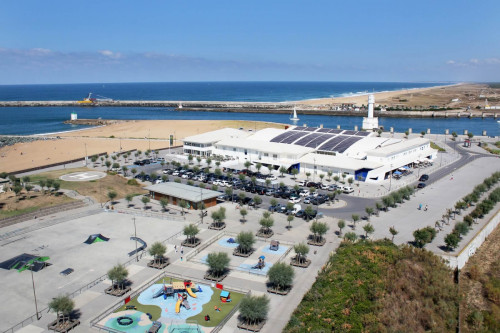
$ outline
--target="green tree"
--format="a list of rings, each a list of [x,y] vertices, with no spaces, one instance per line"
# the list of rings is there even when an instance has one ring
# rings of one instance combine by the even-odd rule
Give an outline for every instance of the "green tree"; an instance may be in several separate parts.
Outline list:
[[[306,172],[306,178],[308,182],[309,180],[310,175],[311,177],[311,173],[310,172]]]
[[[333,172],[329,170],[328,172],[327,170],[328,180],[330,183],[333,173]]]
[[[28,197],[28,199],[32,197],[29,196],[29,192],[34,188],[34,186],[30,184],[26,184],[24,188],[26,189]]]
[[[314,214],[314,210],[311,205],[308,205],[305,209],[306,220],[309,221],[311,216],[315,215]]]
[[[184,200],[180,200],[179,205],[181,208],[181,214],[184,215],[184,209],[187,208],[188,203]]]
[[[274,198],[270,200],[270,205],[272,206],[276,206],[278,202],[278,201]],[[275,210],[271,211],[274,212],[274,211]]]
[[[132,168],[131,171],[131,172],[134,177],[137,172],[137,169],[136,168]]]
[[[365,232],[365,239],[368,239],[368,235],[372,234],[374,232],[374,228],[373,225],[368,223],[364,227],[363,225],[363,229]]]
[[[199,232],[199,231],[198,227],[194,224],[188,224],[190,225],[186,225],[183,230],[183,234],[187,237],[186,241],[187,243],[192,244],[196,243],[197,240],[196,236]]]
[[[246,254],[252,251],[252,248],[256,241],[254,236],[252,232],[245,232],[243,231],[238,234],[236,238],[236,242],[238,243],[238,247],[237,248],[239,253]]]
[[[161,198],[159,201],[163,211],[166,211],[166,209],[168,205],[168,200],[165,198]]]
[[[193,155],[191,154],[188,155],[188,160],[190,165],[194,163],[192,162],[193,160]]]
[[[261,163],[257,163],[255,166],[257,170],[257,171],[259,174],[262,167],[262,164]]]
[[[141,200],[144,205],[144,209],[146,209],[147,205],[150,201],[150,198],[147,196],[143,196],[141,199]]]
[[[351,214],[353,215],[351,216],[353,221],[354,229],[356,229],[356,224],[359,220],[360,219],[359,215],[355,214]]]
[[[462,236],[467,234],[469,230],[469,225],[468,227],[467,223],[461,222],[457,222],[454,228],[454,230],[458,235]]]
[[[343,235],[342,234],[342,229],[345,228],[346,224],[344,220],[342,218],[340,221],[339,219],[337,226],[338,224],[339,230],[339,236]]]
[[[321,180],[321,182],[322,182],[325,175],[324,174],[320,174],[319,176]]]
[[[269,216],[267,217],[264,216],[264,217],[260,219],[259,223],[262,227],[262,230],[265,235],[270,234],[272,231],[272,229],[271,229],[274,224],[274,220],[273,218]]]
[[[392,196],[386,196],[382,198],[382,202],[384,206],[385,211],[388,211],[388,208],[394,205],[394,200]]]
[[[166,246],[164,245],[160,242],[155,242],[149,247],[148,251],[150,255],[154,257],[154,261],[156,265],[156,263],[160,263],[163,261],[163,257],[166,252]]]
[[[109,160],[106,160],[105,165],[105,167],[106,165],[108,172],[112,164]]]
[[[248,213],[246,209],[245,208],[241,208],[240,210],[240,214],[242,217],[242,222],[245,222],[246,220],[245,218]]]
[[[307,255],[309,252],[309,246],[304,243],[301,243],[294,245],[294,250],[296,254],[296,261],[301,264],[305,262],[307,259]]]
[[[130,206],[134,196],[133,194],[127,194],[125,198],[128,204],[128,206]]]
[[[291,228],[291,223],[294,219],[294,215],[293,214],[289,214],[287,217],[288,225],[288,230],[292,229]]]
[[[288,172],[287,171],[287,168],[285,166],[281,166],[279,169],[279,171],[281,175],[281,177],[284,177],[284,173]]]
[[[316,221],[311,224],[310,229],[310,230],[313,234],[314,240],[317,243],[321,243],[323,240],[323,235],[327,232],[329,228],[327,224],[322,222],[318,222]]]
[[[112,268],[107,272],[108,277],[112,282],[113,289],[117,288],[121,290],[128,275],[128,270],[122,264],[118,264]]]
[[[348,178],[348,181],[349,185],[352,185],[354,181],[353,178]]]
[[[14,191],[16,196],[18,196],[21,192],[23,188],[21,185],[17,184],[13,186],[12,189]]]
[[[335,183],[339,183],[338,182],[340,179],[338,175],[335,175],[337,176],[333,176],[335,177],[333,178],[335,182]]]
[[[249,295],[241,300],[239,308],[240,316],[244,324],[253,325],[258,324],[263,321],[267,319],[267,315],[269,310],[269,298],[265,295],[259,296],[255,296]]]
[[[292,167],[291,172],[293,176],[293,179],[296,179],[297,174],[298,176],[299,170],[295,168],[293,168]]]
[[[254,195],[253,201],[254,199],[255,208],[259,208],[258,207],[262,202],[262,200],[260,196],[256,195],[255,197]]]
[[[209,253],[206,260],[207,264],[209,267],[209,274],[217,278],[223,275],[227,270],[229,266],[230,260],[226,252],[219,252],[217,253]]]
[[[201,165],[202,158],[199,156],[196,157],[198,164],[198,165],[202,166]]]
[[[115,161],[112,165],[112,168],[115,169],[119,169],[120,168],[120,164],[116,162]]]
[[[117,196],[117,192],[113,190],[109,190],[111,191],[108,191],[107,196],[111,204],[115,203],[114,202],[114,200]]]
[[[251,162],[247,161],[244,163],[244,164],[245,167],[248,171],[251,165],[252,165]]]
[[[287,264],[282,262],[278,262],[273,265],[269,270],[267,274],[270,284],[274,286],[278,290],[284,290],[292,286],[294,275],[294,271],[292,267]]]
[[[389,230],[392,236],[391,242],[392,241],[393,242],[394,241],[394,237],[398,234],[398,231],[393,227],[395,226],[391,227],[390,226]]]
[[[59,296],[51,300],[48,305],[49,309],[56,312],[57,319],[58,323],[61,322],[64,324],[67,320],[70,320],[70,315],[74,309],[74,302],[69,296],[65,295],[63,296]]]
[[[460,240],[460,237],[454,232],[451,233],[445,236],[444,241],[447,247],[450,251],[455,249],[458,245]]]
[[[382,210],[384,206],[383,205],[383,204],[377,201],[375,204],[377,212],[376,213],[378,217],[381,210]]]
[[[373,214],[374,210],[372,207],[366,207],[365,210],[366,214],[367,212],[367,217],[368,221],[369,221],[372,214]]]
[[[128,168],[127,166],[122,166],[123,175],[126,177],[127,176]]]
[[[435,237],[436,235],[436,231],[434,228],[430,227],[427,227],[413,231],[414,241],[414,243],[416,247],[423,248],[426,244],[431,242]]]

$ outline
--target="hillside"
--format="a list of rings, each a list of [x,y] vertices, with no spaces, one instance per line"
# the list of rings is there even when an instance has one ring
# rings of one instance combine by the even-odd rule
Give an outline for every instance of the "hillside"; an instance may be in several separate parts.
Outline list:
[[[313,286],[305,296],[293,314],[284,332],[397,332],[452,332],[456,330],[458,310],[458,291],[453,279],[452,271],[436,256],[428,251],[406,246],[398,248],[389,241],[383,241],[350,243],[344,242],[322,270]]]
[[[460,323],[461,332],[500,332],[500,257],[498,256],[500,252],[500,227],[497,227],[478,250],[461,271],[459,287],[462,298],[461,300]]]

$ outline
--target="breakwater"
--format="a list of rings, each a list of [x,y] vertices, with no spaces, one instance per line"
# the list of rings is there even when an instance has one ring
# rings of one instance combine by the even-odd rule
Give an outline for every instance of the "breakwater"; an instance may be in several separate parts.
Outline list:
[[[302,105],[298,103],[281,102],[277,103],[269,102],[228,102],[206,101],[152,101],[142,100],[136,101],[130,100],[116,101],[112,101],[101,101],[90,104],[83,104],[76,101],[0,101],[0,107],[79,107],[83,108],[102,107],[141,107],[164,108],[174,108],[180,111],[196,111],[225,112],[265,113],[290,114],[295,106],[299,114],[308,115],[354,116],[359,117],[366,116],[367,110],[330,110],[328,106],[324,106]],[[397,110],[386,111],[374,110],[375,117],[388,118],[456,118],[500,118],[500,112],[481,110],[468,111],[460,110],[433,111]]]

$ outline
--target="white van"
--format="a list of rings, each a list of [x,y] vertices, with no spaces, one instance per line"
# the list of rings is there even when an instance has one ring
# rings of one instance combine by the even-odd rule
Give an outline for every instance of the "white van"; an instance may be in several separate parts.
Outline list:
[[[352,187],[348,186],[343,186],[342,190],[344,194],[345,193],[353,193],[354,191],[354,189]]]
[[[292,213],[294,216],[298,211],[302,210],[302,208],[300,204],[296,204],[293,206]]]

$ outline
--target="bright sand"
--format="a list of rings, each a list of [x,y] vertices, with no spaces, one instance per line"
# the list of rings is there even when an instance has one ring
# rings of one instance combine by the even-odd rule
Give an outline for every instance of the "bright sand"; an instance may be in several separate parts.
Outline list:
[[[257,130],[270,127],[284,128],[284,125],[262,122],[238,121],[184,120],[147,120],[143,121],[126,121],[116,124],[78,131],[57,134],[61,139],[45,140],[40,140],[28,143],[20,143],[10,146],[0,148],[0,172],[10,172],[81,158],[85,156],[107,152],[108,154],[120,151],[120,145],[122,151],[137,149],[144,151],[148,149],[154,150],[169,147],[169,138],[171,134],[175,136],[174,146],[181,145],[184,137],[228,127]]]

